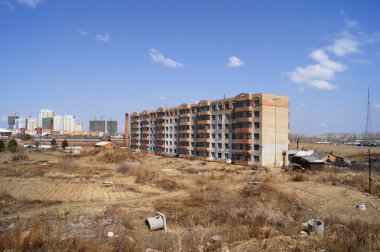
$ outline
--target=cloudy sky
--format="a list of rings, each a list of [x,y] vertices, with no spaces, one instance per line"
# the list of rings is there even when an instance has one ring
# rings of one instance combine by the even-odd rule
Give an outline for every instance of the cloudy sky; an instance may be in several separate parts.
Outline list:
[[[0,105],[1,127],[6,127],[6,115],[17,113],[24,116],[38,116],[39,108],[51,108],[57,114],[73,114],[88,127],[88,120],[94,117],[119,120],[119,130],[123,129],[123,113],[180,105],[184,102],[191,103],[204,99],[217,99],[234,96],[242,92],[257,93],[262,92],[289,95],[291,102],[291,129],[292,133],[317,134],[328,132],[353,132],[360,133],[365,130],[367,105],[367,88],[371,89],[372,128],[380,132],[380,0],[348,1],[226,1],[220,0],[200,1],[141,1],[107,0],[85,1],[67,0],[63,1],[43,0],[0,0],[0,80],[1,94]]]

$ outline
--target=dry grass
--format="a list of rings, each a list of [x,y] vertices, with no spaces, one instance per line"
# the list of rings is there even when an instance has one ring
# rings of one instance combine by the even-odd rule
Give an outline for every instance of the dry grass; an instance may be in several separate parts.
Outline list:
[[[350,186],[355,188],[361,191],[368,191],[368,172],[364,171],[322,171],[315,174],[307,175],[310,180],[324,183],[330,185],[341,185]],[[380,174],[376,172],[372,174],[371,193],[376,196],[380,197]]]
[[[108,150],[102,151],[100,155],[97,159],[99,161],[107,163],[113,163],[118,164],[126,160],[133,161],[138,161],[143,158],[144,154],[132,152],[124,149],[117,149],[113,150]]]
[[[148,167],[137,162],[124,162],[117,167],[117,171],[122,174],[128,176],[134,176],[136,179],[136,183],[145,184],[149,183],[169,191],[175,190],[179,188],[179,184],[161,171],[155,167]]]

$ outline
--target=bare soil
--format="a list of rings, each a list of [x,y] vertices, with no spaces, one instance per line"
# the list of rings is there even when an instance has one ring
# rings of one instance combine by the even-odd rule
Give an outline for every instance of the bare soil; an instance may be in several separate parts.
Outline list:
[[[0,152],[0,251],[6,250],[71,251],[75,250],[94,251],[144,251],[148,248],[164,251],[228,251],[268,251],[377,251],[380,247],[380,201],[377,196],[380,192],[376,191],[369,195],[358,181],[365,173],[348,171],[324,174],[304,174],[295,182],[292,174],[282,173],[278,168],[263,168],[255,171],[248,167],[212,162],[164,157],[128,152],[124,150],[106,151],[87,150],[79,157],[57,151],[41,152],[23,152],[26,158],[14,162],[12,153]],[[305,230],[303,223],[314,217],[325,221],[325,235],[319,236],[310,234],[305,237],[299,236],[300,231]],[[167,215],[168,231],[150,231],[145,224],[145,219],[154,216],[157,210]],[[374,172],[374,189],[379,190],[380,175]],[[366,212],[355,209],[356,204],[366,204]],[[106,235],[113,231],[112,238]]]

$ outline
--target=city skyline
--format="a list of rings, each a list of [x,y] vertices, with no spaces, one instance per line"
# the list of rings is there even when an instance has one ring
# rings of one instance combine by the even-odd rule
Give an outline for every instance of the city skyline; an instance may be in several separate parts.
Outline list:
[[[19,114],[28,115],[46,106],[56,111],[71,111],[86,124],[96,115],[122,122],[126,112],[179,106],[182,102],[191,103],[205,99],[213,100],[234,96],[240,93],[267,93],[287,95],[290,101],[291,132],[312,135],[330,132],[345,132],[364,133],[366,124],[367,100],[367,87],[371,90],[372,129],[380,132],[380,74],[378,70],[380,66],[380,2],[367,0],[362,2],[348,1],[319,2],[315,1],[273,1],[261,2],[239,1],[198,1],[186,2],[120,1],[87,3],[78,1],[66,1],[62,2],[29,0],[25,1],[0,0],[0,56],[0,83],[4,94],[0,106],[1,127],[6,128],[8,115]],[[123,131],[123,123],[119,123],[117,131]]]

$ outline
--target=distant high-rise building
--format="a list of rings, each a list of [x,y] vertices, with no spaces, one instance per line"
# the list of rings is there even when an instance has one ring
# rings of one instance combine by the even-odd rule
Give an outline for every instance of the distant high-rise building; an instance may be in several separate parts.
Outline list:
[[[61,115],[57,115],[53,117],[53,129],[56,131],[61,131],[61,133],[64,129],[64,123],[63,116]]]
[[[108,135],[113,136],[117,133],[117,121],[113,120],[108,120],[107,123],[107,131]]]
[[[10,115],[12,116],[8,116],[8,129],[15,129],[15,120],[19,118],[19,116],[17,115]]]
[[[43,118],[53,118],[54,116],[54,114],[52,110],[50,109],[40,109],[39,120],[39,127],[42,127],[43,129],[43,124],[42,122]]]
[[[42,129],[45,130],[52,130],[53,128],[53,124],[54,118],[52,117],[45,117],[43,118],[42,119]]]
[[[21,117],[20,117],[16,119],[15,118],[15,122],[14,129],[21,129],[26,127],[25,123],[25,119]]]
[[[26,129],[29,130],[35,130],[38,126],[38,119],[36,118],[27,118],[26,121]]]
[[[106,121],[104,120],[90,120],[89,123],[89,130],[92,131],[105,132],[106,130]]]
[[[69,115],[64,115],[63,118],[63,123],[64,127],[63,125],[65,131],[74,131],[75,129],[75,116]]]
[[[83,131],[83,122],[79,122],[75,124],[75,131]]]

